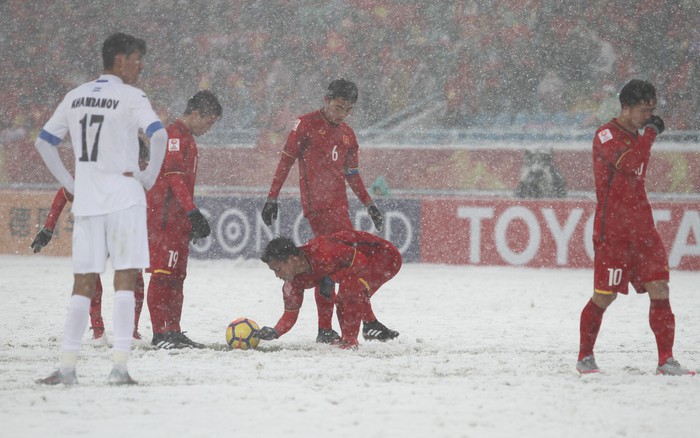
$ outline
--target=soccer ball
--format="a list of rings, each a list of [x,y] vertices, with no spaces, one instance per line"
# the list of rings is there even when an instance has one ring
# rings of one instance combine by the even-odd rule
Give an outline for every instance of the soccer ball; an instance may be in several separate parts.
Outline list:
[[[251,319],[245,318],[238,318],[230,323],[226,331],[226,340],[228,345],[233,349],[239,349],[244,350],[253,349],[257,347],[261,339],[253,335],[259,328],[258,324]]]

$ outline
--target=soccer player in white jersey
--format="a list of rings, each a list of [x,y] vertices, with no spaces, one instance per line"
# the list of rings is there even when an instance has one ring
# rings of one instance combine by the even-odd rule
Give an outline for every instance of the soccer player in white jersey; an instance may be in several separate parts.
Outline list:
[[[53,385],[78,383],[75,369],[83,335],[88,323],[90,300],[94,294],[97,276],[104,271],[108,255],[114,270],[114,312],[113,367],[107,382],[114,384],[136,384],[127,371],[127,360],[130,352],[134,325],[134,292],[137,273],[149,266],[145,191],[153,186],[163,161],[168,134],[143,91],[134,87],[142,70],[146,44],[143,40],[123,33],[116,33],[106,39],[102,46],[103,73],[98,79],[84,84],[69,92],[39,134],[35,145],[51,173],[74,197],[72,209],[75,218],[72,242],[74,283],[64,327],[60,366],[55,372],[36,383]],[[75,157],[75,180],[61,162],[57,147],[69,133]],[[139,148],[136,136],[140,128],[150,137],[151,157],[149,164],[142,172],[139,167]]]

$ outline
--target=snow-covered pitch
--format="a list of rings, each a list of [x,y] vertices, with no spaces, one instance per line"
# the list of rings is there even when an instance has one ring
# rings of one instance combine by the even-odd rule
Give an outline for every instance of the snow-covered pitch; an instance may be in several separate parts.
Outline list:
[[[356,353],[316,344],[316,306],[309,290],[296,327],[281,339],[263,343],[254,351],[224,350],[226,326],[235,318],[245,316],[263,325],[273,325],[282,312],[281,284],[261,261],[249,260],[191,261],[186,285],[183,327],[194,341],[221,345],[221,349],[174,351],[153,350],[147,345],[136,346],[130,361],[131,375],[141,383],[136,387],[113,387],[106,385],[111,350],[84,343],[78,367],[78,387],[42,387],[33,381],[51,373],[58,359],[62,327],[72,283],[70,259],[38,256],[0,256],[0,435],[9,437],[86,436],[176,437],[480,437],[695,437],[700,433],[700,377],[656,377],[656,347],[648,323],[648,296],[633,294],[619,297],[606,314],[595,353],[603,374],[580,377],[574,369],[577,354],[579,314],[592,292],[591,270],[556,270],[407,264],[373,299],[374,310],[382,322],[401,333],[398,340],[386,343],[362,342]],[[674,271],[671,275],[671,300],[677,323],[675,355],[682,365],[700,369],[700,273]],[[106,274],[103,314],[111,337],[112,274]],[[150,340],[150,321],[146,305],[140,319],[140,331]]]

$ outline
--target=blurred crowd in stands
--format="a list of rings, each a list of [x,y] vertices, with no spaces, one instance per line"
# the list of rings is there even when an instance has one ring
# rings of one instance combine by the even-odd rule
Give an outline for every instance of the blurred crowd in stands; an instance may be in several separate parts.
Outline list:
[[[66,91],[100,73],[100,44],[109,33],[121,30],[144,38],[149,46],[141,85],[165,120],[182,112],[181,104],[198,89],[209,88],[219,95],[226,111],[219,125],[223,130],[286,130],[294,116],[320,107],[326,84],[341,75],[357,82],[361,94],[350,122],[356,129],[368,128],[391,115],[440,99],[446,108],[435,120],[435,128],[467,128],[492,129],[504,126],[526,129],[586,129],[608,119],[619,109],[615,94],[628,79],[638,77],[654,81],[660,99],[658,110],[672,130],[700,130],[700,17],[697,0],[484,0],[474,1],[370,0],[261,0],[253,1],[123,0],[116,2],[38,1],[9,0],[0,2],[0,142],[23,136],[33,138]]]

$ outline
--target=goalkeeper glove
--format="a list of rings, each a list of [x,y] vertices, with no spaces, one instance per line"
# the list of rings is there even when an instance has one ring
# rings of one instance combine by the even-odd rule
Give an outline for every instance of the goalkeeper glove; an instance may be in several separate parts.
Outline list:
[[[367,211],[377,230],[380,231],[383,229],[383,216],[374,202],[367,206]]]
[[[259,329],[255,335],[257,337],[262,340],[270,340],[277,339],[279,336],[277,331],[273,328],[268,326],[265,326],[260,329]]]
[[[266,202],[264,206],[261,214],[263,221],[267,226],[271,226],[273,221],[277,218],[278,209],[277,200],[272,198],[267,198]]]
[[[665,125],[663,119],[660,117],[656,115],[652,115],[648,121],[646,123],[646,127],[649,127],[654,130],[657,135],[661,134],[665,129]]]
[[[188,213],[188,216],[190,220],[191,224],[191,232],[190,237],[195,244],[200,238],[201,239],[205,238],[210,235],[211,231],[209,224],[207,220],[200,211],[200,210],[196,208]]]
[[[44,226],[37,234],[34,239],[30,246],[33,250],[34,253],[38,253],[41,249],[49,243],[52,237],[53,232]]]

